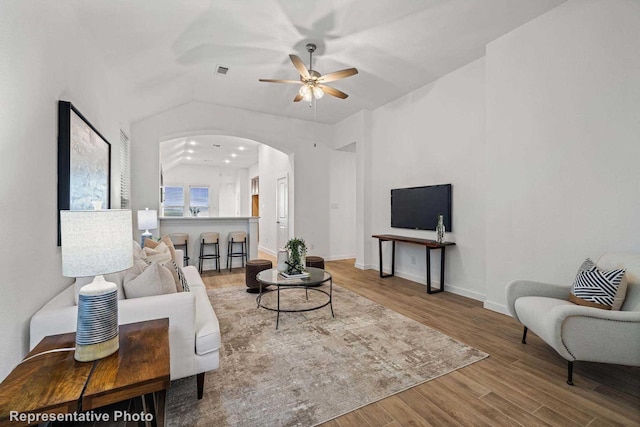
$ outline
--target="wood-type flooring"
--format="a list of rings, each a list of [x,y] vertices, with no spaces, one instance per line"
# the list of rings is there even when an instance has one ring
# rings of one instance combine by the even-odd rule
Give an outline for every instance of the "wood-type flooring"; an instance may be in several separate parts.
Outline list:
[[[331,272],[335,283],[489,354],[489,358],[354,411],[323,424],[322,427],[375,426],[587,426],[640,426],[640,368],[583,362],[574,363],[574,387],[566,384],[567,362],[533,333],[529,333],[526,345],[521,344],[522,326],[510,317],[483,308],[481,302],[447,292],[428,295],[423,285],[397,277],[381,279],[377,270],[359,270],[354,267],[354,260],[326,262],[326,269]],[[204,272],[203,279],[209,288],[244,285],[244,268],[234,268],[231,273]],[[334,309],[339,317],[339,301],[334,301]],[[275,260],[267,254],[260,253],[260,257]]]

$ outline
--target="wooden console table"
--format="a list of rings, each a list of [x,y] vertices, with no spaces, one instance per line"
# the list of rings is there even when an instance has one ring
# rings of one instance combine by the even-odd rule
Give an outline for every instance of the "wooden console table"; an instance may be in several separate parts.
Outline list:
[[[11,410],[22,414],[67,413],[86,411],[136,397],[142,397],[147,405],[147,411],[154,414],[152,425],[164,425],[165,394],[170,385],[169,321],[167,318],[120,325],[119,338],[119,350],[108,357],[91,362],[75,362],[73,350],[42,354],[18,365],[0,385],[0,426],[11,425],[27,425],[24,423],[10,420]],[[26,357],[50,350],[75,347],[75,333],[45,337]],[[143,410],[136,403],[136,412]]]
[[[448,242],[438,243],[438,241],[416,238],[394,235],[383,234],[381,235],[374,235],[371,237],[379,239],[379,264],[380,278],[391,277],[395,275],[395,246],[396,242],[415,244],[425,246],[426,250],[426,271],[427,293],[431,294],[444,291],[445,252],[445,248],[456,244],[453,242]],[[440,288],[436,290],[432,290],[431,285],[431,274],[430,251],[433,249],[441,249],[441,255]],[[382,245],[383,241],[388,241],[392,242],[392,263],[391,274],[383,274],[383,268]]]

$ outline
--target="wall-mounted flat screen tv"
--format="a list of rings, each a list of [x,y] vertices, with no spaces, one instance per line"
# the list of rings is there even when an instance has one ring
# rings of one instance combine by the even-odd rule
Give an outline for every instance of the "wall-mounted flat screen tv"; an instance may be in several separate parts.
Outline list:
[[[418,187],[395,189],[391,189],[391,227],[400,228],[426,230],[435,230],[436,228],[438,215],[443,215],[443,221],[447,232],[452,231],[452,184],[444,184],[442,185],[435,185]]]

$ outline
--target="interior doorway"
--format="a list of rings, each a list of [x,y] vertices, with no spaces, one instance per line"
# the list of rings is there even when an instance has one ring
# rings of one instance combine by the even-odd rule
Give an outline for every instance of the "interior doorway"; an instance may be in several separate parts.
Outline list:
[[[251,216],[257,217],[261,216],[259,214],[259,195],[255,194],[256,195],[252,195],[251,214]]]
[[[285,176],[277,179],[276,201],[277,213],[276,211],[277,241],[277,248],[282,249],[286,245],[289,236],[288,219],[288,177]]]

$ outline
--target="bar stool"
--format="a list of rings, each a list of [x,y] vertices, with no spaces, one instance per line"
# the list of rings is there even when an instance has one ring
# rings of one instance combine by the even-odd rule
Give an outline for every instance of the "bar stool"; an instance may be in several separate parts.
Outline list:
[[[201,275],[202,274],[203,264],[203,260],[207,259],[211,259],[215,260],[216,268],[217,271],[220,272],[220,260],[219,237],[219,233],[215,232],[206,232],[200,234],[200,246],[199,267],[198,269]],[[212,245],[214,252],[210,254],[205,254],[204,251],[206,245]]]
[[[247,253],[246,249],[247,239],[247,233],[240,231],[238,232],[230,232],[228,239],[227,264],[227,268],[231,271],[232,267],[232,259],[235,257],[240,257],[242,262],[242,267],[244,267],[247,259]],[[240,251],[234,252],[234,245],[240,245]]]
[[[187,233],[174,233],[168,235],[174,246],[175,247],[184,247],[184,265],[187,266],[189,261],[188,250],[188,243],[189,237]]]

